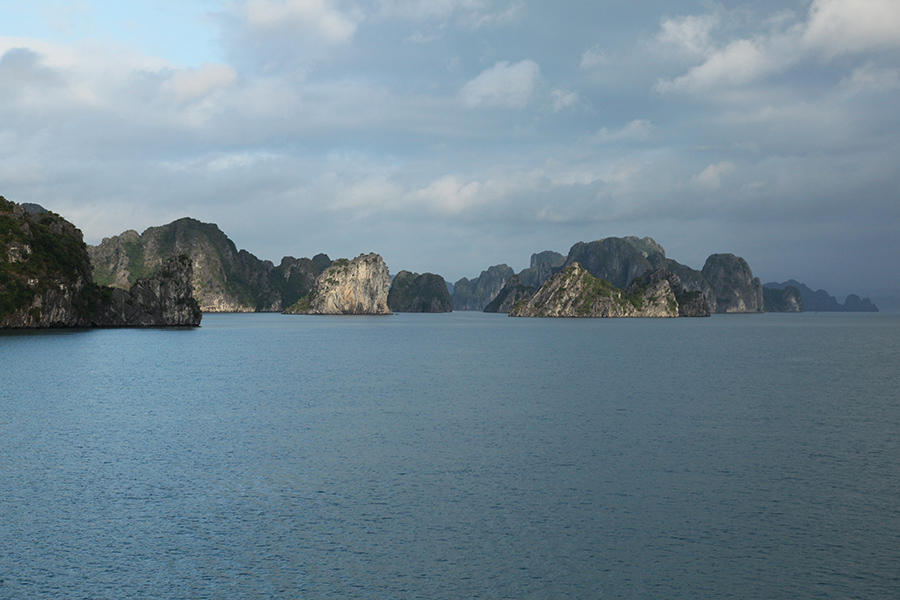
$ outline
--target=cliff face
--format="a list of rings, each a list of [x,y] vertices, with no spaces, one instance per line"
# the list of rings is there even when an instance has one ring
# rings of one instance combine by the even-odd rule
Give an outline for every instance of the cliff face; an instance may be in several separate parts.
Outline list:
[[[109,288],[108,300],[102,303],[94,319],[95,325],[107,327],[143,326],[178,326],[199,325],[202,315],[199,305],[193,297],[191,284],[192,276],[192,262],[185,254],[167,259],[153,276],[137,280],[129,291],[116,288]]]
[[[170,325],[199,325],[200,314],[189,287],[184,285],[185,278],[190,278],[190,264],[181,259],[168,263],[153,277],[138,283],[128,292],[94,284],[91,279],[91,266],[81,232],[60,216],[32,205],[27,207],[8,202],[0,196],[0,327],[20,328],[157,326]]]
[[[708,317],[712,313],[701,291],[686,290],[679,276],[665,269],[658,269],[653,271],[649,271],[634,279],[625,290],[625,294],[632,295],[649,286],[659,285],[663,280],[667,281],[676,301],[678,308],[678,317]]]
[[[765,312],[800,312],[803,310],[802,305],[802,300],[800,292],[796,287],[789,286],[783,289],[779,289],[763,287],[764,306]]]
[[[607,238],[587,243],[579,242],[572,246],[565,263],[566,267],[577,262],[592,275],[608,281],[617,287],[624,288],[636,277],[646,272],[665,267],[665,249],[650,237],[640,238],[631,236],[623,238]]]
[[[712,287],[700,271],[694,269],[680,263],[672,259],[666,259],[665,264],[666,270],[678,276],[684,290],[688,292],[700,292],[711,312],[717,312],[716,294]]]
[[[710,285],[715,293],[716,302],[716,313],[735,313],[762,312],[764,308],[762,286],[758,278],[753,277],[752,271],[745,260],[732,254],[714,254],[709,256],[701,272],[704,278]]]
[[[391,281],[387,268],[381,256],[374,253],[361,255],[352,260],[342,259],[337,260],[317,277],[313,289],[296,303],[284,311],[287,314],[328,314],[381,315],[391,314],[387,301]]]
[[[476,278],[472,280],[465,278],[461,279],[454,283],[453,304],[453,310],[473,310],[480,311],[495,298],[505,284],[507,280],[516,273],[506,264],[502,264],[489,267]]]
[[[445,280],[439,275],[430,273],[418,274],[403,270],[395,276],[389,291],[387,301],[389,309],[394,312],[421,312],[436,313],[452,311],[452,301]]]
[[[608,281],[595,277],[576,262],[569,265],[550,279],[528,300],[517,303],[509,312],[509,316],[528,317],[678,317],[678,307],[674,293],[667,279],[663,277],[651,280],[624,291],[614,286]]]
[[[508,313],[512,307],[521,301],[526,301],[532,297],[538,288],[528,285],[521,284],[520,276],[513,276],[507,282],[495,298],[484,308],[484,312],[501,313]]]
[[[522,270],[518,275],[519,281],[521,285],[528,287],[538,288],[556,272],[562,268],[566,261],[566,256],[550,250],[537,253],[531,255],[529,268]]]
[[[330,264],[326,255],[319,255],[312,260],[285,257],[277,268],[269,261],[263,261],[245,250],[238,250],[234,244],[215,224],[205,223],[189,218],[184,218],[162,226],[149,228],[141,234],[131,230],[104,240],[97,246],[89,247],[95,283],[127,289],[139,279],[153,273],[170,257],[181,254],[189,256],[193,264],[192,288],[202,310],[212,312],[278,311],[309,292],[316,276]]]

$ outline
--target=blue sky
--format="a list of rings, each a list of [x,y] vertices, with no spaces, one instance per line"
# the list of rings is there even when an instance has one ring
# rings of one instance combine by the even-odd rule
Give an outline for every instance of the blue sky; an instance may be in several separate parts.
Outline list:
[[[532,2],[525,0],[238,0],[231,2],[0,2],[0,193],[13,201],[41,203],[77,223],[89,244],[127,229],[142,230],[187,215],[218,224],[239,246],[276,263],[284,255],[351,256],[372,250],[383,254],[392,270],[434,271],[454,280],[500,262],[522,269],[531,252],[550,249],[565,253],[574,242],[616,235],[654,236],[679,261],[698,268],[713,251],[743,255],[763,281],[797,278],[840,295],[855,292],[886,298],[900,295],[900,110],[900,4],[893,0],[793,0],[777,2]]]

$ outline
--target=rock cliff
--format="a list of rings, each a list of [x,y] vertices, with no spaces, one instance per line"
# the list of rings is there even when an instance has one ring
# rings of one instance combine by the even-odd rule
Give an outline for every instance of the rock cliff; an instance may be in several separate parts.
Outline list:
[[[684,290],[691,292],[695,291],[701,293],[709,309],[713,313],[717,311],[716,294],[712,287],[700,271],[689,267],[671,259],[666,258],[665,265],[666,270],[678,276]]]
[[[800,312],[803,310],[802,305],[802,298],[799,290],[793,286],[789,286],[783,289],[770,288],[763,286],[764,310],[767,312]]]
[[[536,287],[522,284],[519,275],[510,278],[495,298],[484,308],[484,312],[501,313],[508,313],[514,305],[521,301],[530,299],[538,289]]]
[[[763,297],[762,286],[758,278],[753,277],[752,271],[746,261],[742,258],[729,253],[709,255],[701,272],[704,278],[712,288],[715,294],[716,313],[736,313],[763,312]]]
[[[463,311],[468,310],[482,311],[497,295],[503,287],[508,279],[516,273],[506,264],[491,266],[476,278],[471,280],[463,278],[454,283],[453,302],[453,310]]]
[[[548,279],[562,268],[566,261],[566,256],[554,251],[547,250],[539,253],[535,253],[531,255],[529,268],[524,269],[518,274],[519,282],[522,286],[532,287],[536,290]]]
[[[572,246],[566,259],[565,266],[577,262],[592,275],[608,281],[617,287],[624,288],[636,277],[648,271],[665,267],[665,249],[650,237],[640,238],[632,236],[623,238],[610,237],[588,243],[578,242]]]
[[[517,303],[509,312],[509,316],[520,317],[678,317],[678,306],[673,291],[666,277],[654,278],[624,291],[614,286],[608,281],[595,277],[576,262],[567,266],[560,272],[551,277],[529,300]]]
[[[452,300],[445,281],[440,275],[429,273],[419,274],[401,270],[394,278],[389,291],[387,300],[389,309],[394,312],[419,312],[436,313],[452,311]]]
[[[381,256],[373,252],[350,260],[340,259],[335,261],[317,277],[312,290],[294,304],[285,310],[285,314],[351,315],[391,315],[387,300],[391,282],[388,270]]]
[[[185,281],[190,279],[190,263],[182,259],[174,259],[151,277],[137,282],[128,292],[97,285],[91,279],[91,266],[81,232],[65,219],[36,205],[17,205],[0,197],[0,327],[15,328],[159,326],[170,325],[199,325],[201,314]]]
[[[98,246],[89,247],[94,282],[127,290],[135,281],[152,273],[170,257],[181,254],[189,256],[193,264],[192,287],[203,311],[220,312],[279,311],[308,293],[316,277],[331,263],[326,255],[318,255],[312,259],[285,257],[277,268],[269,261],[261,260],[246,250],[238,250],[233,242],[214,224],[201,222],[191,218],[182,218],[166,225],[148,228],[141,235],[132,230],[103,240]]]
[[[108,300],[102,303],[94,320],[94,324],[105,327],[148,326],[177,326],[198,325],[202,317],[202,312],[192,293],[192,262],[186,255],[179,255],[166,260],[154,274],[149,277],[138,279],[128,291],[117,288],[109,288]]]
[[[634,279],[625,289],[626,295],[632,295],[650,286],[657,285],[664,280],[668,282],[678,306],[678,317],[708,317],[712,313],[703,294],[699,291],[686,290],[679,276],[665,269],[658,269],[653,271],[649,271]]]

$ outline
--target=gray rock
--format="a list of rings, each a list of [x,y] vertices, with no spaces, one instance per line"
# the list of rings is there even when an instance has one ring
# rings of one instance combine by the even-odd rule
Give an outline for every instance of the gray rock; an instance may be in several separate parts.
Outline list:
[[[729,253],[709,255],[702,271],[703,277],[711,286],[715,294],[716,313],[738,313],[763,312],[763,297],[762,286],[758,278],[754,277],[750,268],[746,261],[742,258]]]
[[[678,317],[678,307],[674,293],[666,277],[655,277],[639,283],[624,291],[614,286],[608,281],[593,276],[576,261],[567,266],[560,272],[554,275],[527,301],[521,301],[513,306],[509,313],[510,317]]]
[[[287,314],[347,315],[387,315],[391,314],[387,301],[391,280],[386,266],[381,256],[373,253],[358,256],[352,260],[340,259],[335,261],[317,277],[314,287],[308,294],[284,311]]]
[[[482,311],[497,295],[503,287],[508,279],[512,277],[515,273],[507,264],[503,264],[490,267],[473,280],[462,278],[454,283],[453,302],[453,310],[469,310]]]
[[[452,300],[445,281],[440,275],[429,273],[419,274],[401,270],[394,278],[388,294],[388,306],[392,312],[417,312],[436,313],[452,311]]]

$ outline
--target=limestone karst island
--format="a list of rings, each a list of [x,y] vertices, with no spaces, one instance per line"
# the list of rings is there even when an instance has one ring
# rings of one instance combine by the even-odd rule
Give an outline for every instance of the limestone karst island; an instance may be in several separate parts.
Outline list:
[[[550,250],[532,254],[530,266],[517,273],[505,264],[491,266],[476,277],[449,284],[439,275],[401,270],[392,278],[382,257],[375,253],[333,260],[323,253],[310,258],[283,257],[278,265],[238,248],[216,225],[185,218],[138,233],[131,229],[91,247],[84,243],[80,230],[61,216],[34,204],[16,204],[0,196],[0,328],[199,326],[203,312],[277,312],[313,315],[388,315],[398,312],[444,312],[468,310],[504,313],[517,317],[701,317],[716,313],[738,313],[820,311],[878,311],[869,299],[850,294],[842,305],[824,290],[814,290],[797,280],[763,285],[743,258],[727,253],[711,254],[700,271],[668,258],[663,247],[651,238],[626,237],[574,243],[566,256]]]

